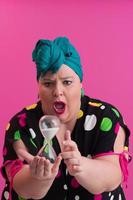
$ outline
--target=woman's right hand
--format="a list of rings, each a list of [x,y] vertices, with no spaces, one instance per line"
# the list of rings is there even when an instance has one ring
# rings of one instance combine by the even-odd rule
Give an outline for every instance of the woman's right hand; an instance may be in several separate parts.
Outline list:
[[[41,180],[53,180],[56,176],[58,172],[62,157],[59,155],[56,159],[54,163],[51,163],[50,160],[46,159],[45,157],[35,156],[32,155],[25,150],[23,149],[19,149],[19,155],[21,155],[21,156],[29,165],[29,167],[31,175],[34,179]]]
[[[46,159],[45,157],[35,156],[32,161],[31,161],[29,165],[30,167],[31,176],[36,179],[41,180],[54,180],[54,179],[56,176],[58,172],[60,163],[61,163],[61,158],[62,160],[61,156],[58,156],[53,164],[52,162],[51,164],[50,160]]]

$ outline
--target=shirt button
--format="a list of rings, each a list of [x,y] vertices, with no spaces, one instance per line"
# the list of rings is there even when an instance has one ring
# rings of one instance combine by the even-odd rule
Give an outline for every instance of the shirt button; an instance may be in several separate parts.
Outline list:
[[[67,190],[68,188],[66,184],[63,186],[64,190]]]
[[[75,197],[75,200],[79,200],[80,198],[77,194]]]

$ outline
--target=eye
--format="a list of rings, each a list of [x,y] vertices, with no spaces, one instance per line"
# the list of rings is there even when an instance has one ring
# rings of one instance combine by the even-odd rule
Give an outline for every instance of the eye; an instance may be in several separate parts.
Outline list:
[[[63,83],[65,85],[71,85],[72,83],[72,81],[68,80],[64,80]]]
[[[51,82],[45,82],[42,84],[46,87],[49,87],[53,85],[53,83]]]

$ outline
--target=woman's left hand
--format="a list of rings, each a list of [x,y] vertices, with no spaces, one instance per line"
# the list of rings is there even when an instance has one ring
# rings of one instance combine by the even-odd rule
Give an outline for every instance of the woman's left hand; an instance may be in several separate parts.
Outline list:
[[[82,164],[82,158],[81,154],[78,149],[77,145],[72,139],[71,141],[70,131],[67,130],[65,134],[65,140],[63,142],[63,150],[61,154],[62,158],[63,158],[68,170],[69,174],[73,176],[78,175],[76,174],[82,172],[83,169]]]

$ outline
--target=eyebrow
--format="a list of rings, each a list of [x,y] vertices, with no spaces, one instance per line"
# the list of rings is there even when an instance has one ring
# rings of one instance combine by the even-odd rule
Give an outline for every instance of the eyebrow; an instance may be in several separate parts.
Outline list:
[[[74,79],[74,77],[72,76],[65,76],[67,77],[62,77],[61,80],[70,79]],[[51,78],[44,78],[41,80],[46,81],[56,81],[51,79]]]

